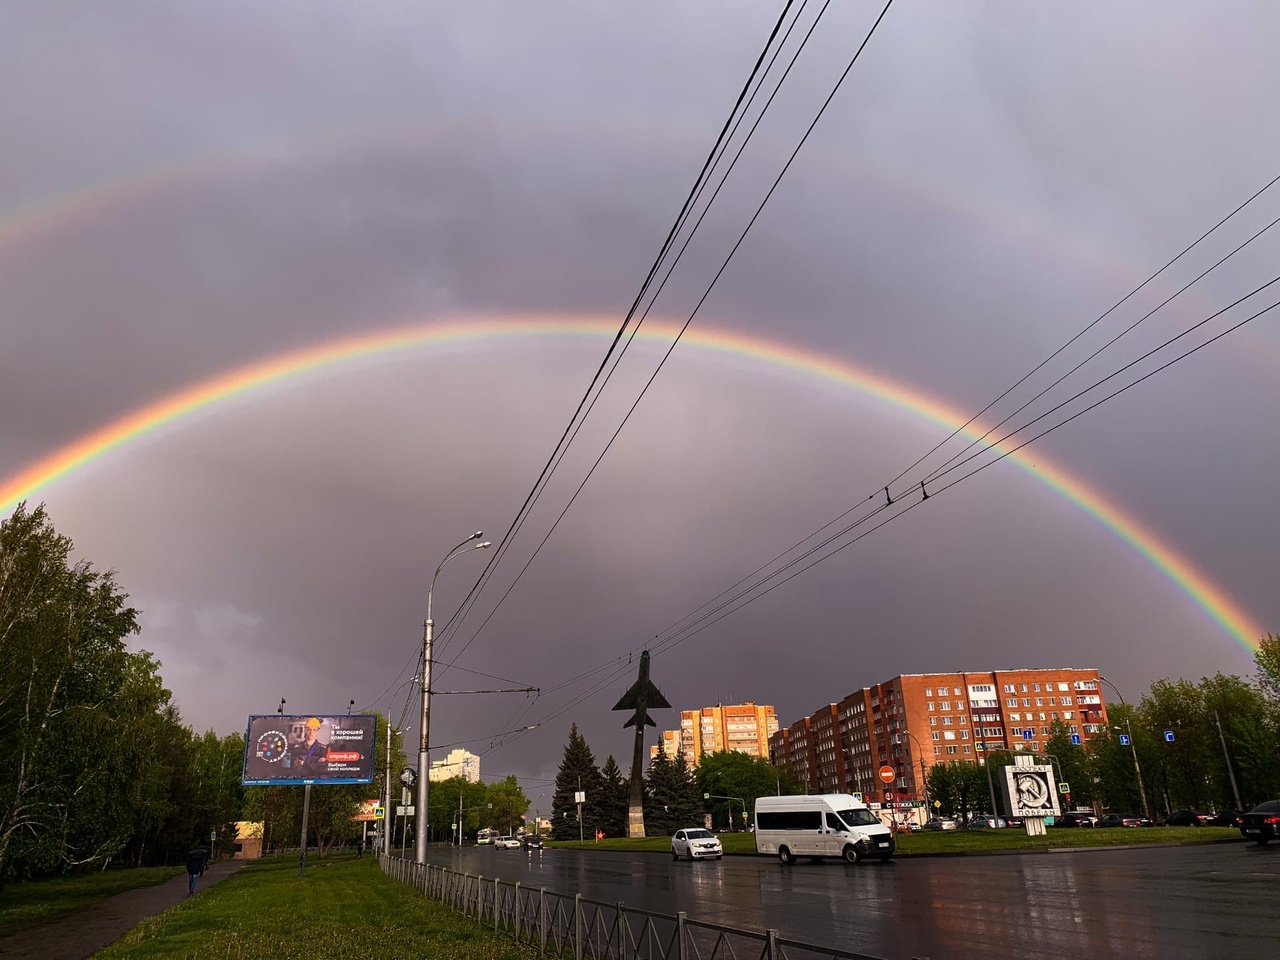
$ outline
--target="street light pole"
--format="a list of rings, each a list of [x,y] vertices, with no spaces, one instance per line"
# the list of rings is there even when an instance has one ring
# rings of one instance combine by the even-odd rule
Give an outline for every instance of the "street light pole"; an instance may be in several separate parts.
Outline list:
[[[422,827],[426,824],[429,794],[429,731],[433,628],[432,603],[435,582],[444,566],[453,559],[466,553],[490,547],[491,543],[486,541],[469,547],[467,545],[483,536],[483,531],[477,531],[450,551],[436,568],[429,587],[426,619],[424,623],[421,719],[416,807],[415,814],[418,827],[415,838],[415,863],[422,864],[426,863],[427,841],[427,831]]]
[[[1151,812],[1148,802],[1143,779],[1136,750],[1136,743],[1132,734],[1129,710],[1126,710],[1125,722],[1127,735],[1129,740],[1144,817],[1151,821]],[[1109,680],[1099,674],[1099,680],[1105,683],[1113,689],[1120,698],[1122,705],[1129,707],[1120,690]]]

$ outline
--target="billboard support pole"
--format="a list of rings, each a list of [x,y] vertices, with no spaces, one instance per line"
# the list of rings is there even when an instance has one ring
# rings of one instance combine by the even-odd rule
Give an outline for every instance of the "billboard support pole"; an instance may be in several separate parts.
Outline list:
[[[307,846],[307,840],[310,800],[311,798],[311,784],[307,783],[304,789],[304,803],[303,807],[299,864],[299,877],[303,876]]]

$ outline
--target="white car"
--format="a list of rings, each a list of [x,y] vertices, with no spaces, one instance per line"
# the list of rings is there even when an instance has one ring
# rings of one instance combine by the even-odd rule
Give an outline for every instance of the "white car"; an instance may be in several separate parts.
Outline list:
[[[500,836],[494,842],[495,849],[519,849],[521,846],[521,841],[517,838],[513,836]]]
[[[676,831],[671,841],[671,851],[674,860],[683,856],[690,860],[701,858],[723,858],[723,848],[718,838],[708,830],[700,828],[687,828]]]

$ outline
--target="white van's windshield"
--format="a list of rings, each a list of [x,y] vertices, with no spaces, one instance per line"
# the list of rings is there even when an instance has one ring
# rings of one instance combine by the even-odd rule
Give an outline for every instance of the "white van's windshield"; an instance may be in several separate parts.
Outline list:
[[[859,809],[852,808],[836,811],[842,820],[851,827],[862,827],[879,825],[880,821],[870,809],[863,808]]]

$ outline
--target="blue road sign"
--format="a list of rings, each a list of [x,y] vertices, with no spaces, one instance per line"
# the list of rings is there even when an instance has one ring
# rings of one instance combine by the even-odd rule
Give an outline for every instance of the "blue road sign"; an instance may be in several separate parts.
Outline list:
[[[1073,745],[1081,745],[1082,739],[1079,734],[1072,734],[1070,739]]]
[[[1031,740],[1034,735],[1034,731],[1028,728],[1022,730],[1022,738],[1025,740]]]
[[[1167,742],[1175,742],[1175,737],[1173,730],[1165,730],[1164,733],[1164,740]]]
[[[1119,734],[1119,741],[1120,745],[1125,746],[1129,746],[1131,741],[1129,736],[1125,734]]]

